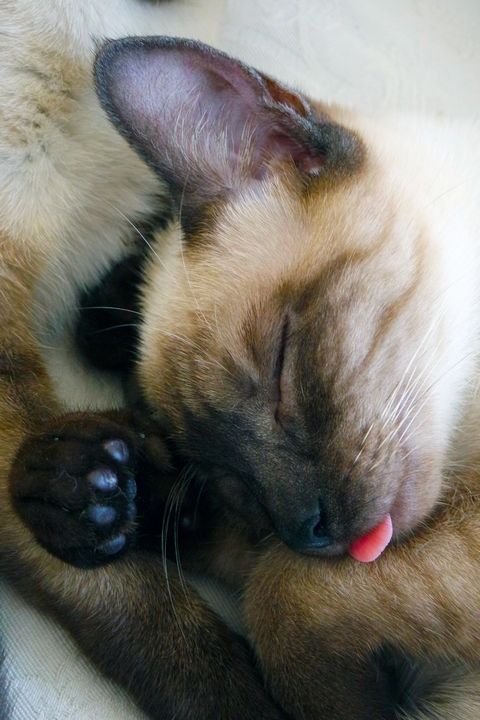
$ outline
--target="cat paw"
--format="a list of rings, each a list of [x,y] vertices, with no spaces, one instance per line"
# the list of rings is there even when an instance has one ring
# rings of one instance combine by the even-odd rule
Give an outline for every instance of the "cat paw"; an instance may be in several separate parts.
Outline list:
[[[134,541],[136,529],[136,484],[133,471],[137,443],[136,434],[129,428],[93,413],[75,413],[55,420],[40,433],[25,440],[18,452],[11,471],[11,493],[17,510],[40,544],[54,555],[78,567],[93,567],[108,563],[122,554]]]

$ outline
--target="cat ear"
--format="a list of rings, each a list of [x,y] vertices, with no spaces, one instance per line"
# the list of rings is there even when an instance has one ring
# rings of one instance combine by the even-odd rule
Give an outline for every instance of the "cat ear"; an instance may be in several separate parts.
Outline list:
[[[260,180],[282,161],[293,163],[299,173],[306,177],[316,176],[330,168],[344,167],[356,161],[360,145],[353,134],[316,113],[304,97],[238,61],[201,43],[177,38],[149,37],[108,41],[98,54],[95,67],[96,88],[101,102],[111,120],[141,155],[157,170],[167,183],[185,224],[194,223],[206,206],[253,181]]]

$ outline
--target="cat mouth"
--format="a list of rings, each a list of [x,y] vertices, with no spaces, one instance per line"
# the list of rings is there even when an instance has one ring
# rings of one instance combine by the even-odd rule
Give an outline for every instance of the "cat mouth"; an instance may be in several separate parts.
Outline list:
[[[326,543],[323,547],[321,545],[303,546],[300,550],[289,545],[290,549],[303,555],[324,558],[334,558],[348,555],[359,562],[366,563],[375,561],[386,549],[391,544],[393,537],[393,522],[389,512],[383,518],[364,533],[353,540],[349,542],[345,541],[339,541]]]
[[[373,562],[391,545],[400,542],[412,532],[424,515],[422,500],[417,501],[420,468],[413,458],[407,465],[403,463],[385,469],[384,474],[390,478],[390,486],[377,489],[366,480],[365,493],[350,495],[348,488],[336,498],[331,494],[332,502],[331,506],[318,504],[322,494],[322,490],[299,493],[288,502],[282,494],[284,489],[277,487],[274,495],[262,492],[260,480],[238,473],[227,473],[234,481],[232,486],[225,487],[225,476],[221,470],[218,476],[218,485],[232,513],[241,517],[248,527],[254,542],[260,542],[273,534],[291,550],[300,555],[326,559],[350,556],[361,562]]]
[[[348,548],[348,543],[342,542],[335,542],[324,547],[315,546],[309,547],[304,547],[300,550],[288,544],[287,545],[293,552],[310,557],[316,557],[325,559],[342,557],[346,555]]]

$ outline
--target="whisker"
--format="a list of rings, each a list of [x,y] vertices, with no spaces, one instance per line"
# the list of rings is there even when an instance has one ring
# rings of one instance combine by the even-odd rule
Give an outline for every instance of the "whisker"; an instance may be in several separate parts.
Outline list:
[[[178,537],[179,524],[182,506],[189,487],[194,477],[193,469],[190,467],[185,470],[185,477],[176,497],[176,505],[174,517],[174,529],[173,527],[174,543],[175,557],[181,585],[186,599],[189,600],[188,592],[180,556]]]
[[[131,226],[142,240],[147,246],[158,261],[164,270],[171,279],[175,280],[174,276],[171,273],[153,246],[150,242],[143,234],[137,226],[132,222],[130,218],[126,215],[117,207],[111,203],[106,202]]]
[[[263,544],[267,542],[273,537],[275,536],[275,532],[271,532],[257,542],[257,546]]]
[[[184,272],[185,277],[189,288],[190,294],[195,304],[197,312],[202,318],[212,334],[213,336],[213,329],[211,325],[207,320],[205,315],[201,308],[197,298],[194,292],[186,266],[183,246],[183,242],[180,248],[180,252],[182,260],[182,264]]]
[[[196,350],[200,357],[194,359],[195,362],[199,363],[215,365],[221,369],[227,374],[233,378],[233,374],[221,363],[216,358],[210,357],[204,357],[205,349],[200,346],[188,337],[167,331],[156,327],[155,332],[177,340],[182,343],[189,346],[191,349]]]
[[[407,376],[412,366],[426,342],[435,328],[436,323],[440,320],[441,315],[439,312],[433,319],[430,325],[406,366],[406,367],[400,379],[396,385],[384,410],[381,417],[383,419],[386,414],[390,411],[391,403],[395,401],[397,392],[402,386],[405,381],[407,389],[411,381],[412,373],[408,379]],[[411,371],[414,372],[414,367]],[[402,399],[400,398],[400,404]]]
[[[105,332],[129,327],[138,328],[138,325],[135,323],[123,323],[121,324],[113,325],[90,332],[89,335],[94,335],[101,334]]]
[[[375,425],[375,421],[373,421],[370,425],[365,434],[361,444],[360,449],[352,464],[350,472],[355,466],[358,462],[365,448],[367,440],[372,430]]]
[[[172,509],[172,503],[178,488],[178,482],[173,485],[168,494],[162,519],[161,536],[161,556],[165,579],[167,591],[174,618],[176,623],[185,642],[187,642],[182,623],[178,614],[176,604],[173,597],[168,568],[167,547],[167,539]]]
[[[135,314],[141,316],[142,314],[141,312],[128,308],[119,307],[111,306],[88,306],[86,307],[81,307],[80,309],[82,312],[86,310],[111,310],[132,313],[130,314]]]
[[[460,364],[473,355],[475,355],[475,351],[470,351],[457,361],[450,366],[439,376],[427,386],[417,395],[416,402],[420,399],[421,403],[420,406],[415,409],[415,405],[413,405],[410,412],[415,411],[412,418],[410,413],[403,418],[401,423],[395,427],[388,437],[389,441],[396,440],[397,444],[400,444],[404,438],[406,433],[429,399],[429,393],[448,373],[453,371]],[[397,438],[399,431],[402,431],[401,436]],[[404,426],[407,421],[409,421],[406,429]],[[385,439],[381,444],[385,444]]]
[[[388,423],[394,425],[391,433],[384,438],[378,449],[380,450],[401,428],[408,420],[410,413],[414,410],[415,404],[425,390],[433,372],[439,365],[441,359],[438,359],[433,367],[425,369],[418,376],[417,380],[412,385],[408,392],[403,393],[402,400],[406,405],[400,407],[397,413],[393,416],[389,417]],[[401,412],[405,414],[399,424],[394,424]],[[383,427],[387,427],[385,422]],[[423,377],[426,371],[428,373]]]
[[[195,505],[192,522],[193,522],[194,527],[196,524],[198,513],[199,506],[201,497],[206,486],[208,480],[208,476],[206,475],[202,481],[199,488]]]

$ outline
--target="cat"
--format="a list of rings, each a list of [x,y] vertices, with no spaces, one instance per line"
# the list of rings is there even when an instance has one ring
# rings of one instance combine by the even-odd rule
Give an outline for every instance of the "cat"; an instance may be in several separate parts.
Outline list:
[[[247,627],[274,696],[292,716],[300,718],[390,718],[397,713],[370,653],[388,647],[419,662],[418,685],[439,682],[413,717],[475,718],[480,708],[478,613],[478,402],[475,390],[478,380],[479,125],[473,121],[448,122],[415,116],[372,118],[312,101],[237,61],[200,44],[166,37],[108,43],[97,60],[97,89],[110,120],[169,185],[179,220],[155,247],[143,287],[138,376],[143,395],[159,425],[187,459],[208,474],[210,495],[220,498],[228,516],[212,567],[225,577],[243,576]],[[395,543],[374,564],[355,563],[345,552],[388,514],[393,523]]]
[[[466,123],[460,129],[420,118],[369,118],[311,101],[237,61],[195,42],[147,37],[108,43],[100,54],[96,74],[99,96],[110,118],[168,186],[178,219],[154,246],[143,289],[137,380],[155,422],[160,462],[168,479],[168,444],[209,477],[208,493],[227,513],[211,563],[218,575],[243,576],[248,631],[275,699],[293,718],[381,719],[396,717],[387,680],[370,656],[385,645],[409,654],[427,669],[444,660],[455,665],[437,700],[412,717],[478,717],[477,583],[476,406],[470,390],[476,379],[476,238],[478,233],[477,128]],[[20,447],[22,427],[8,457],[13,505],[42,545],[76,565],[107,564],[93,571],[70,568],[35,546],[9,508],[5,541],[27,586],[47,596],[86,651],[103,670],[128,686],[142,706],[158,718],[174,708],[178,717],[202,717],[179,704],[179,685],[200,693],[197,682],[175,685],[179,668],[194,669],[201,648],[204,689],[217,690],[225,703],[240,678],[248,677],[243,698],[204,717],[269,717],[258,703],[268,702],[237,655],[230,683],[218,672],[227,657],[217,649],[234,642],[195,599],[193,612],[172,577],[176,617],[159,581],[163,569],[155,556],[128,547],[135,534],[130,463],[144,438],[118,415],[72,414],[55,419],[55,407]],[[345,556],[348,547],[389,513],[398,542],[373,564],[360,564]],[[29,346],[27,382],[16,383],[15,391],[22,402],[37,394],[27,417],[32,422],[43,385],[41,363],[36,364]],[[183,664],[177,636],[169,680],[159,687],[157,675],[173,632],[164,617],[187,628]],[[61,467],[73,478],[77,494],[55,481]],[[107,490],[120,482],[125,493],[110,500]],[[87,507],[102,524],[77,512]]]
[[[118,413],[91,419],[91,411],[102,408],[117,408],[123,404],[123,389],[113,376],[88,369],[74,349],[72,329],[76,321],[78,298],[108,269],[131,253],[138,241],[137,227],[151,224],[168,212],[169,201],[163,184],[110,125],[96,97],[91,74],[96,47],[102,38],[164,30],[171,4],[131,0],[63,2],[59,0],[11,0],[0,8],[0,94],[0,296],[3,304],[0,343],[0,563],[3,571],[36,603],[57,614],[104,673],[129,687],[137,702],[153,717],[202,718],[237,718],[239,706],[244,717],[282,718],[267,694],[244,641],[228,630],[192,589],[186,593],[173,567],[166,580],[163,560],[139,549],[133,561],[93,571],[86,569],[91,554],[76,551],[77,535],[71,532],[80,516],[85,524],[84,543],[97,541],[96,529],[104,537],[94,557],[99,564],[108,560],[124,540],[111,541],[105,526],[113,511],[93,505],[88,518],[81,514],[84,503],[114,493],[117,509],[115,528],[133,530],[135,484],[129,467],[148,439],[118,424]],[[33,514],[44,534],[50,532],[52,544],[59,532],[70,546],[63,557],[76,563],[74,567],[39,546],[29,526]],[[56,495],[35,482],[40,466],[52,481],[63,462],[64,521],[58,525]],[[198,32],[209,36],[209,8],[179,4],[178,10]],[[89,486],[74,482],[84,455],[87,465],[101,461],[100,472],[89,474]],[[165,482],[173,475],[165,449]],[[154,642],[154,657],[149,656],[147,637]]]

